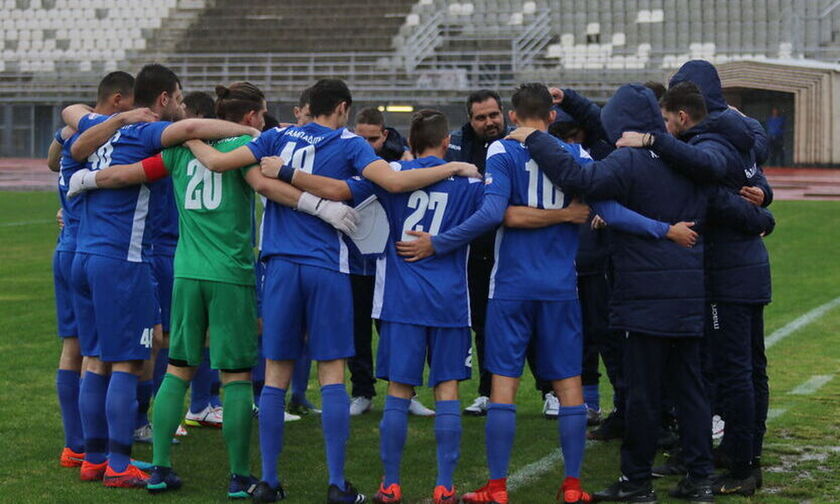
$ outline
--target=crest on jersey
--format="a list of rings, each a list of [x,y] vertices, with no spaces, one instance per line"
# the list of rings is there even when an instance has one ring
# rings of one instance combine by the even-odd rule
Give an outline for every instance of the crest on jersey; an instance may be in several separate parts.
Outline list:
[[[758,170],[758,166],[754,163],[751,167],[744,170],[746,178],[749,179],[753,178],[756,174]]]

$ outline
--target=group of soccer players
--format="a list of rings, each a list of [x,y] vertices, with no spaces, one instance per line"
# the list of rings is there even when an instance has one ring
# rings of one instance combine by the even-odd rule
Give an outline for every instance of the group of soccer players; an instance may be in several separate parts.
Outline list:
[[[409,413],[426,410],[413,398],[429,363],[426,383],[434,389],[437,474],[434,503],[508,504],[507,476],[516,427],[516,396],[525,361],[556,400],[557,431],[566,471],[557,499],[565,503],[604,501],[657,502],[650,481],[662,413],[676,409],[683,477],[670,495],[694,502],[713,502],[713,494],[756,491],[766,403],[760,307],[769,302],[769,273],[766,298],[744,300],[723,272],[741,269],[753,276],[764,274],[761,236],[773,231],[773,216],[764,208],[773,196],[760,171],[766,137],[756,122],[725,106],[713,66],[690,61],[659,100],[648,86],[623,85],[602,110],[581,96],[533,82],[516,88],[508,118],[515,129],[498,128],[496,140],[485,142],[486,164],[452,161],[448,118],[437,110],[421,110],[412,117],[407,147],[391,141],[397,161],[387,162],[379,155],[389,134],[382,125],[360,136],[348,130],[353,96],[343,81],[325,78],[304,91],[295,123],[266,127],[267,103],[261,90],[246,81],[218,87],[212,108],[200,94],[185,100],[178,77],[164,65],[146,65],[136,77],[117,71],[102,79],[95,108],[73,104],[62,112],[66,125],[54,138],[64,224],[54,258],[59,333],[64,343],[56,381],[66,436],[61,465],[80,468],[80,478],[113,487],[142,487],[154,494],[178,489],[182,483],[172,465],[171,448],[182,421],[186,390],[194,389],[188,421],[221,427],[231,466],[227,496],[274,503],[286,497],[278,475],[290,385],[295,389],[288,406],[312,410],[305,396],[310,361],[317,361],[330,503],[362,503],[368,499],[343,477],[352,403],[345,387],[345,365],[370,342],[358,337],[359,303],[350,276],[353,261],[375,261],[376,277],[370,312],[360,317],[370,332],[370,317],[379,321],[376,377],[389,381],[380,428],[383,477],[373,503],[402,503],[400,462],[407,443]],[[585,335],[575,262],[580,235],[605,226],[608,231],[610,306],[585,303],[584,310],[610,314],[610,327],[623,356],[609,365],[624,423],[620,481],[595,495],[582,490],[580,473],[591,412],[581,380]],[[471,378],[472,312],[467,267],[470,242],[495,230],[495,255],[488,285],[481,364],[493,378],[485,404],[488,483],[474,492],[458,493],[453,477],[460,455],[462,425],[458,383]],[[726,418],[726,472],[713,475],[711,414]],[[261,476],[251,476],[249,456],[253,412],[258,412]],[[132,442],[151,430],[153,463],[131,460]],[[576,122],[584,134],[551,136],[561,121]],[[254,222],[255,192],[265,199],[263,222]],[[212,392],[213,369],[219,372],[224,410]],[[145,416],[153,397],[151,427]],[[259,258],[253,251],[259,233]]]

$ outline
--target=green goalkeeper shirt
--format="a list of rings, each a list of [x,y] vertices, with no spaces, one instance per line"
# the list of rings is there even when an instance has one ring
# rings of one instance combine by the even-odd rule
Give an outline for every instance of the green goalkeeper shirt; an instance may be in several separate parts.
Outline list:
[[[163,162],[172,179],[179,216],[180,234],[174,260],[174,277],[222,282],[243,285],[255,285],[253,241],[254,235],[254,191],[244,178],[251,166],[222,173],[212,172],[197,160],[188,148],[180,146],[165,149],[162,153]],[[218,140],[210,144],[222,152],[229,152],[251,141],[249,135]]]

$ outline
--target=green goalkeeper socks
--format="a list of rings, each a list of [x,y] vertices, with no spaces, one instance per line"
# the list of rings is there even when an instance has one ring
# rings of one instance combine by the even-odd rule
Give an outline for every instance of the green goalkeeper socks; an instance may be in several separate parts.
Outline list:
[[[227,448],[231,474],[246,476],[250,476],[250,458],[249,454],[253,416],[252,415],[253,396],[252,385],[250,381],[233,381],[224,385],[224,410],[223,435]]]
[[[188,385],[186,381],[172,374],[167,373],[154,400],[153,421],[153,462],[154,466],[171,467],[171,449],[172,439],[180,423],[184,408],[184,399]]]

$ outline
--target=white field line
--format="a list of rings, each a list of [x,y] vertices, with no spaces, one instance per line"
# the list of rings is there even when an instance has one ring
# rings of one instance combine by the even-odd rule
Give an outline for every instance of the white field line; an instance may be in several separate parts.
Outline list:
[[[818,307],[813,309],[792,321],[781,328],[775,331],[765,339],[765,347],[768,349],[795,332],[819,319],[829,311],[834,308],[840,305],[840,296]]]
[[[833,379],[834,375],[815,375],[805,382],[793,389],[789,394],[794,395],[811,395]]]
[[[786,408],[769,408],[767,415],[767,423],[781,416],[789,410]]]
[[[18,222],[0,223],[0,227],[16,227],[32,225],[37,225],[51,223],[56,223],[55,219],[45,219],[47,220],[42,220],[24,221]]]

